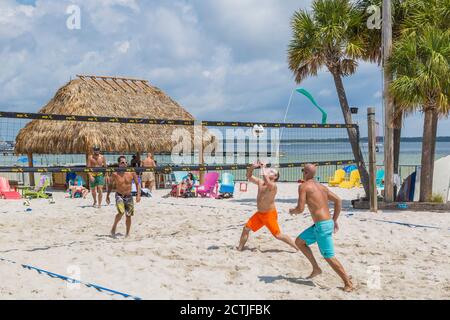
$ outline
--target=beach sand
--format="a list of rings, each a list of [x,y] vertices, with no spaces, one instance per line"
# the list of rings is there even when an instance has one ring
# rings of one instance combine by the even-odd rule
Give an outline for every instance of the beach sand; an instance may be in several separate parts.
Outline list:
[[[54,192],[55,204],[50,204],[48,200],[32,200],[30,207],[23,206],[23,201],[0,201],[0,257],[78,279],[146,299],[450,299],[450,213],[387,211],[376,214],[350,209],[350,200],[363,190],[333,190],[344,199],[344,208],[340,221],[340,230],[335,236],[336,255],[357,284],[357,290],[351,293],[343,293],[341,281],[321,257],[316,244],[311,247],[324,273],[312,281],[303,279],[312,271],[305,257],[271,236],[266,228],[252,234],[243,253],[236,250],[243,225],[255,210],[256,187],[249,185],[249,192],[236,192],[234,199],[219,200],[194,198],[190,199],[161,198],[168,190],[157,190],[152,198],[145,198],[137,205],[130,238],[109,238],[109,232],[116,212],[114,204],[97,209],[91,207],[92,199],[66,199],[64,193]],[[75,285],[5,261],[0,261],[0,299],[124,299],[119,295],[112,295],[81,285]],[[281,230],[293,237],[312,224],[310,215],[291,216],[286,212],[296,204],[297,184],[280,182],[277,203]],[[377,221],[373,219],[437,226],[442,229],[416,228]],[[124,235],[125,227],[123,219],[116,231]]]

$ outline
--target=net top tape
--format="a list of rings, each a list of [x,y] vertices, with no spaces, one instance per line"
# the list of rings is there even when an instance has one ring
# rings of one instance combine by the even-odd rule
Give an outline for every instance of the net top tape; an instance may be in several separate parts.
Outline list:
[[[110,123],[133,124],[173,125],[178,125],[191,126],[196,125],[226,127],[252,127],[255,125],[260,125],[264,127],[279,128],[356,128],[359,126],[355,124],[325,124],[303,123],[276,123],[254,122],[240,122],[218,121],[205,121],[183,120],[152,119],[142,118],[130,118],[118,117],[96,116],[66,115],[54,114],[32,113],[6,112],[0,111],[0,118],[22,119],[29,120],[67,121],[77,121],[97,123]]]
[[[238,170],[247,169],[251,166],[247,164],[241,165],[206,165],[184,166],[159,166],[154,168],[136,167],[128,167],[124,168],[114,167],[106,167],[89,168],[82,166],[54,167],[0,167],[0,172],[24,173],[28,172],[45,173],[59,173],[82,172],[88,173],[107,172],[111,173],[114,172],[135,172],[139,173],[144,172],[153,172],[166,174],[177,171],[211,171]],[[311,163],[317,166],[338,165],[345,165],[354,164],[355,160],[341,160],[337,161],[309,162],[287,163],[283,163],[275,165],[272,167],[281,168],[289,168],[304,167],[306,164]]]

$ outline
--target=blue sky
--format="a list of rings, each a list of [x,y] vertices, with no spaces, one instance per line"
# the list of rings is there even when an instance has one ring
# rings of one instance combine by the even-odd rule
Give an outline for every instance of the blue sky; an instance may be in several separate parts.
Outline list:
[[[120,75],[147,79],[175,99],[197,118],[207,120],[282,121],[292,89],[297,86],[287,65],[286,49],[291,36],[290,19],[295,10],[309,8],[310,0],[176,0],[172,1],[154,0],[0,0],[0,110],[37,111],[50,100],[58,89],[77,74]],[[375,106],[381,123],[381,72],[376,65],[361,63],[356,75],[344,79],[350,104],[361,108],[354,121],[363,124],[366,118],[366,107]],[[312,93],[320,105],[328,111],[330,122],[343,122],[334,84],[329,73],[324,70],[317,77],[308,79],[300,85]],[[287,119],[293,122],[320,122],[320,116],[302,96],[295,95]],[[68,30],[66,8],[74,3],[81,8],[81,30]],[[403,131],[405,136],[420,136],[422,132],[422,115],[418,114],[407,118]],[[450,120],[444,120],[439,123],[438,135],[450,135]],[[366,126],[361,126],[362,133],[366,132]]]

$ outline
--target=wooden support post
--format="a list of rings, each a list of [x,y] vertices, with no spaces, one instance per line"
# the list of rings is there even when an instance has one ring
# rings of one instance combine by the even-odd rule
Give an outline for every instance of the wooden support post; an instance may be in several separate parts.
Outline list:
[[[392,80],[392,76],[387,68],[387,63],[392,51],[392,7],[391,0],[383,0],[382,25],[383,30],[382,34],[383,54],[384,86],[384,109],[385,114],[384,143],[384,159],[385,179],[384,202],[393,202],[393,169],[394,161],[393,156],[394,152],[393,147],[393,100],[389,92],[389,87]]]
[[[199,159],[200,165],[204,165],[204,161],[203,146],[203,125],[201,124],[199,125],[200,129],[200,133],[199,152]],[[204,177],[205,173],[202,169],[199,173],[200,177],[200,184],[204,185]]]
[[[87,185],[87,189],[90,190],[90,186],[91,182],[90,183],[89,173],[86,173],[87,181],[86,180]],[[87,151],[86,156],[86,167],[88,167],[89,154]]]
[[[35,186],[35,177],[33,172],[30,172],[29,174],[29,178],[30,186]],[[32,153],[28,153],[27,155],[28,159],[28,163],[29,167],[33,167],[33,155]]]
[[[377,199],[376,171],[376,154],[375,150],[376,144],[376,133],[375,112],[375,108],[371,107],[372,108],[368,108],[367,114],[368,124],[368,140],[369,162],[369,187],[370,211],[376,213],[378,208]]]

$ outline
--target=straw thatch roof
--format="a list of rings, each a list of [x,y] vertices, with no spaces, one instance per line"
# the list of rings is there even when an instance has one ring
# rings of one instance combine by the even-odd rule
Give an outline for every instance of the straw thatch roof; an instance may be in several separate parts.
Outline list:
[[[33,120],[20,130],[16,138],[15,153],[20,154],[30,153],[47,154],[84,154],[90,152],[94,145],[100,146],[102,152],[116,152],[120,153],[141,152],[171,152],[172,148],[177,142],[172,141],[172,133],[174,129],[185,129],[189,131],[193,143],[193,126],[155,125],[103,123]],[[122,78],[79,76],[79,79],[72,80],[60,89],[49,103],[39,111],[40,113],[74,115],[103,116],[158,119],[194,120],[193,116],[159,89],[150,85],[144,80],[137,80]],[[209,140],[207,131],[204,131],[204,141]]]

